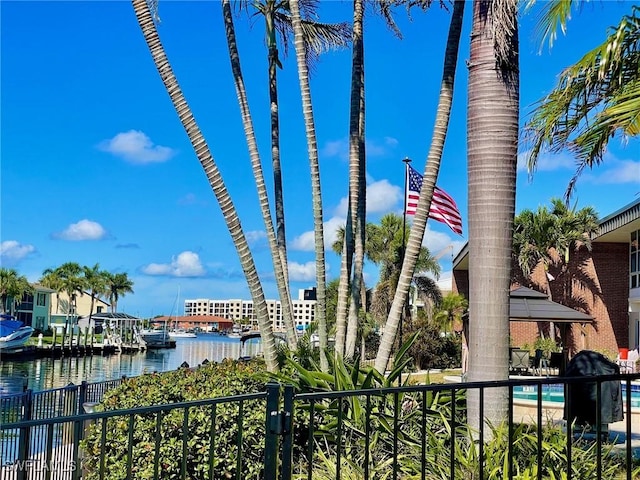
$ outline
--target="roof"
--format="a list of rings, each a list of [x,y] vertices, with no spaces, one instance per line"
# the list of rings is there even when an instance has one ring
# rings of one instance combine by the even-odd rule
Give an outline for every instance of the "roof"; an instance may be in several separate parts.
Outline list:
[[[552,321],[558,323],[589,323],[593,322],[593,317],[568,307],[552,301],[548,299],[547,295],[525,287],[520,287],[510,292],[510,321]]]
[[[138,320],[141,318],[122,313],[101,312],[99,313],[94,313],[91,315],[92,319],[133,319]]]

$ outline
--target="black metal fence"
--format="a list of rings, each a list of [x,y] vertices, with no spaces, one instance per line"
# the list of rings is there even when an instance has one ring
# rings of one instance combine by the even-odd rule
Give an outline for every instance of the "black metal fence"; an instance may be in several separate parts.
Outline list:
[[[176,478],[185,480],[218,479],[390,479],[525,479],[559,478],[576,479],[599,478],[624,479],[640,478],[640,469],[633,440],[640,442],[640,409],[635,407],[634,382],[640,374],[565,378],[535,378],[506,381],[407,386],[381,389],[295,392],[294,386],[268,383],[264,391],[253,394],[131,409],[78,414],[71,408],[92,401],[87,391],[82,400],[67,392],[58,393],[62,415],[51,418],[3,418],[0,429],[3,442],[12,445],[3,458],[0,480],[54,479],[119,480]],[[508,401],[503,424],[495,425],[486,422],[487,400],[498,392]],[[593,421],[576,425],[571,407],[566,413],[562,403],[553,401],[557,392],[567,405],[592,403]],[[612,400],[619,401],[624,411],[624,420],[606,426],[607,410]],[[616,399],[605,397],[607,381],[620,385],[622,396]],[[592,385],[592,394],[572,398],[573,386]]]

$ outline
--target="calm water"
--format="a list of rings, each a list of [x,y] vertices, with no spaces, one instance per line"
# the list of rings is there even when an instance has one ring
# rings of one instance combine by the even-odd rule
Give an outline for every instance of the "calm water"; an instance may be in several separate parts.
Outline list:
[[[261,352],[260,340],[247,341],[242,352],[240,340],[209,334],[202,334],[195,338],[178,338],[176,348],[155,350],[134,354],[120,354],[105,356],[67,357],[54,359],[48,358],[5,361],[0,361],[0,394],[20,392],[25,378],[30,389],[41,390],[63,387],[71,383],[77,384],[83,381],[94,382],[119,378],[123,376],[137,376],[146,372],[175,370],[185,361],[192,367],[202,363],[205,359],[218,362],[225,358],[236,359],[244,355],[253,356]]]

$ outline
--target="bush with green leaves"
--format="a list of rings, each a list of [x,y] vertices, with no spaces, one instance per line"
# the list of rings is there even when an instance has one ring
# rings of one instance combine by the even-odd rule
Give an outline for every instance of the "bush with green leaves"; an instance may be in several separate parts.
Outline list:
[[[419,336],[410,348],[409,353],[414,360],[415,367],[419,369],[443,369],[461,366],[461,340],[459,336],[454,334],[442,335],[439,328],[435,325],[430,323],[425,323],[420,325],[417,331]]]
[[[185,434],[185,409],[175,409],[159,415],[152,413],[131,416],[125,415],[99,421],[90,428],[82,444],[84,480],[100,479],[101,458],[104,457],[105,478],[115,480],[126,479],[131,445],[131,480],[153,479],[157,467],[159,478],[186,478],[191,480],[210,478],[210,468],[215,479],[234,478],[238,463],[239,425],[241,421],[242,479],[262,479],[265,430],[265,399],[243,401],[233,402],[189,408]],[[194,369],[184,369],[158,374],[150,374],[128,379],[119,387],[107,393],[98,410],[107,411],[174,403],[264,391],[267,380],[264,364],[258,361],[246,362],[224,361],[200,366]],[[156,434],[160,440],[156,445]],[[156,468],[156,446],[158,462]]]

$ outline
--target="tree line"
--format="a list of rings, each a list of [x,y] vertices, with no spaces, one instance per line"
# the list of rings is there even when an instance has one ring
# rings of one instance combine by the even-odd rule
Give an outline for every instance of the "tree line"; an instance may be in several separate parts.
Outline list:
[[[110,311],[116,314],[118,300],[125,295],[133,292],[133,281],[129,278],[127,273],[114,273],[101,269],[98,263],[92,266],[83,266],[75,262],[67,262],[57,267],[45,269],[41,277],[36,283],[44,287],[54,290],[56,295],[58,314],[60,307],[60,294],[65,293],[69,303],[65,313],[75,312],[75,304],[77,296],[87,294],[91,297],[90,315],[93,311],[96,299],[105,299],[110,305]],[[24,275],[20,275],[15,269],[9,269],[2,267],[0,271],[0,296],[3,312],[12,314],[24,295],[35,293],[34,287]]]

